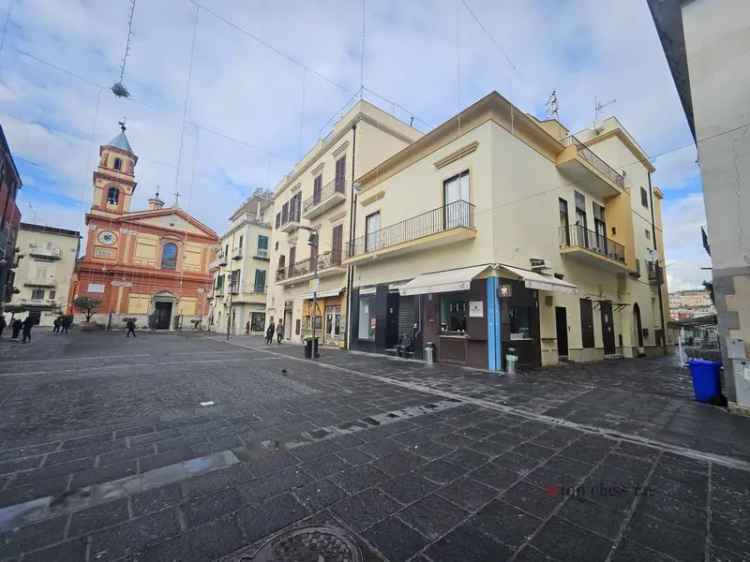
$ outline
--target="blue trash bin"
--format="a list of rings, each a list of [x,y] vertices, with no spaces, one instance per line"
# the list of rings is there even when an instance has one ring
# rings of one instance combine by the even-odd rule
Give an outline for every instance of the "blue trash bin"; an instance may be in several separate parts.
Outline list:
[[[711,402],[719,400],[721,392],[720,381],[720,375],[721,363],[719,362],[701,359],[693,359],[688,362],[692,378],[695,397],[696,401],[703,402]]]

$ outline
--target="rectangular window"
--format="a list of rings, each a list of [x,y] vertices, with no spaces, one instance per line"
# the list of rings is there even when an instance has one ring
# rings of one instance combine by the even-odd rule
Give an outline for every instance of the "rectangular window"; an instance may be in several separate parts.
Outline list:
[[[375,337],[376,319],[374,311],[374,304],[375,300],[374,295],[360,295],[359,302],[358,339],[363,340],[374,341]]]
[[[276,214],[275,223],[275,228],[279,229],[281,222],[281,214],[280,212]]]
[[[650,241],[651,239],[651,234],[649,230],[647,228],[644,232],[646,240]]]
[[[469,226],[469,172],[465,171],[444,181],[443,186],[443,197],[445,208],[445,215],[444,217],[446,229],[455,228],[461,226]]]
[[[294,246],[289,249],[289,263],[288,268],[290,277],[294,275],[294,271],[296,263],[296,247]]]
[[[54,290],[50,290],[49,293],[48,297],[50,300],[54,300],[56,296],[56,290],[52,289]]]
[[[440,325],[442,333],[454,333],[461,334],[465,333],[468,304],[468,293],[464,291],[461,292],[445,293],[440,296]]]
[[[589,239],[587,225],[587,220],[585,196],[577,191],[575,193],[576,219],[575,245],[587,248],[589,247]]]
[[[268,250],[268,245],[269,239],[267,236],[263,235],[259,235],[258,237],[257,248],[260,250]]]
[[[569,224],[568,205],[567,200],[560,198],[559,203],[560,236],[561,245],[570,246],[570,231]]]
[[[510,340],[524,340],[531,339],[531,318],[532,312],[531,307],[525,306],[511,306],[509,311],[510,327]]]
[[[240,235],[239,239],[238,250],[241,251],[242,251],[244,242],[244,238],[243,235]]]
[[[240,270],[236,270],[231,272],[230,283],[230,292],[235,293],[239,292],[240,284]]]
[[[346,156],[343,156],[337,160],[335,166],[335,189],[337,192],[344,193],[345,189],[346,160]]]
[[[343,238],[343,226],[341,224],[334,227],[332,231],[332,252],[331,261],[332,265],[340,265],[342,260]]]
[[[606,224],[605,221],[605,211],[604,207],[594,202],[593,205],[593,209],[595,228],[595,234],[596,244],[595,249],[606,256],[607,254]]]
[[[281,220],[282,224],[286,224],[289,220],[289,202],[287,202],[283,204],[282,209]]]
[[[319,175],[314,178],[313,193],[313,205],[317,205],[321,201],[322,187],[322,175]]]
[[[380,212],[376,212],[366,217],[366,229],[365,252],[376,250],[379,246],[380,230]]]
[[[39,288],[36,288],[32,289],[31,299],[34,300],[42,300],[44,297],[44,293],[45,293],[44,289]]]
[[[251,332],[264,332],[265,324],[265,313],[261,312],[251,312]]]
[[[641,203],[644,208],[648,208],[648,194],[645,188],[641,187],[640,189],[641,195]]]
[[[256,270],[255,272],[254,291],[257,293],[265,293],[266,271],[264,270]]]

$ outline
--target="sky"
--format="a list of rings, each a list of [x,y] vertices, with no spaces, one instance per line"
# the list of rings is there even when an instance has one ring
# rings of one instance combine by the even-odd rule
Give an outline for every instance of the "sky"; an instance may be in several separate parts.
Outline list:
[[[99,148],[118,133],[117,121],[126,118],[128,139],[139,158],[136,170],[137,187],[132,209],[141,209],[157,189],[169,206],[180,192],[179,205],[219,233],[226,228],[229,216],[255,188],[271,189],[326,132],[364,85],[365,98],[425,132],[495,89],[523,110],[543,119],[548,95],[556,89],[561,121],[573,131],[592,126],[595,98],[609,103],[600,116],[616,115],[652,159],[657,170],[652,179],[665,192],[664,219],[669,290],[699,288],[709,273],[700,269],[711,264],[701,245],[700,227],[705,221],[698,156],[645,0],[409,0],[315,0],[136,0],[131,43],[123,77],[131,98],[116,98],[108,88],[119,80],[130,11],[129,0],[0,0],[0,119],[24,183],[18,202],[24,221],[85,231],[84,214],[90,205],[91,183]]]

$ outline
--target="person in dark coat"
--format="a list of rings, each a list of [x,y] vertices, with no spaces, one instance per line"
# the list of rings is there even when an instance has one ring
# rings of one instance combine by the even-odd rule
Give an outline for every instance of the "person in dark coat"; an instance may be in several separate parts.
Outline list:
[[[21,330],[23,323],[20,319],[15,319],[12,324],[12,339],[18,339],[19,334]]]
[[[283,324],[281,320],[279,320],[277,325],[276,328],[277,344],[281,344],[283,337]]]
[[[131,318],[129,318],[126,323],[127,331],[126,337],[130,337],[131,333],[133,337],[136,337],[135,330],[136,325],[134,320]]]
[[[33,319],[28,315],[22,324],[23,332],[22,344],[28,342],[26,341],[31,341],[31,331],[34,324]]]
[[[272,344],[273,342],[275,327],[273,320],[272,319],[266,331],[266,344]]]
[[[60,333],[61,329],[62,321],[61,317],[58,317],[54,320],[53,325],[53,333]]]
[[[67,334],[72,323],[72,317],[70,316],[63,316],[61,322],[62,333]]]
[[[7,324],[6,323],[4,316],[1,314],[0,315],[0,337],[2,337],[3,332]]]

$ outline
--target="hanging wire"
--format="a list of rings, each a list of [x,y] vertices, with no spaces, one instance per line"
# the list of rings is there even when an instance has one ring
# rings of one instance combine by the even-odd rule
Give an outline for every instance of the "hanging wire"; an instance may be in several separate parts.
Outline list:
[[[200,11],[200,7],[196,4],[196,9],[192,36],[187,78],[185,97],[183,107],[183,115],[180,136],[176,171],[175,174],[175,190],[177,190],[179,181],[181,163],[184,140],[184,135],[189,106],[189,100],[191,91],[192,77],[195,49]]]
[[[115,96],[127,98],[130,94],[129,92],[123,83],[127,59],[130,51],[130,45],[133,34],[132,29],[135,5],[135,0],[130,0],[130,12],[128,22],[128,31],[125,49],[121,64],[120,78],[118,82],[113,85],[111,89]]]

